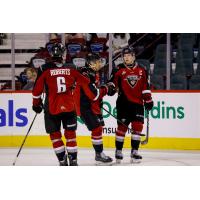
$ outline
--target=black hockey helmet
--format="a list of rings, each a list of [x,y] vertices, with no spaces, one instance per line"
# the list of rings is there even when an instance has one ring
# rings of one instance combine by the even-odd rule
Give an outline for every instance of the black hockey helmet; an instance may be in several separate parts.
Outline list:
[[[94,53],[89,53],[87,57],[86,56],[86,61],[89,66],[92,62],[94,63],[99,60],[101,60],[101,58],[98,54]]]
[[[53,44],[49,44],[47,47],[48,50],[50,54],[53,58],[62,58],[63,54],[64,54],[65,48],[62,43],[51,43]]]
[[[124,56],[124,54],[133,54],[131,55],[135,54],[135,49],[131,47],[127,47],[123,49],[122,52],[122,56]]]

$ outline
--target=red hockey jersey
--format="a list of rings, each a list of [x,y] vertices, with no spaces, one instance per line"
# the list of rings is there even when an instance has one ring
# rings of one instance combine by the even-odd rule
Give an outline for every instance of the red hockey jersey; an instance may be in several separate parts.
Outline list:
[[[93,78],[86,72],[87,73],[83,72],[80,73],[85,74],[85,78],[86,76],[88,83],[89,81],[88,87],[92,93],[96,94],[96,97],[94,98],[93,99],[88,96],[88,88],[86,91],[86,87],[82,84],[77,84],[77,86],[74,93],[76,101],[76,105],[77,115],[81,116],[81,109],[83,113],[84,112],[89,109],[90,111],[91,109],[94,114],[101,114],[101,105],[103,96],[105,96],[106,95],[108,91],[107,91],[106,87],[100,87],[99,74],[97,73],[96,72]]]
[[[119,88],[119,93],[120,93],[124,94],[129,101],[134,103],[143,104],[144,99],[146,101],[151,100],[151,92],[149,89],[148,79],[146,70],[142,67],[140,67],[137,63],[134,67],[130,68],[123,65],[124,66],[121,66],[117,67],[117,72],[114,73],[112,79],[117,88]]]
[[[102,93],[99,89],[95,87],[90,84],[90,80],[85,76],[76,70],[72,68],[64,67],[57,67],[55,68],[51,68],[44,71],[38,78],[36,82],[32,92],[33,96],[33,106],[37,106],[42,103],[41,102],[41,95],[45,85],[48,100],[49,108],[49,112],[54,115],[57,114],[64,112],[70,112],[75,110],[75,105],[77,101],[76,96],[76,94],[74,97],[73,90],[76,85],[80,85],[91,101],[95,101],[98,99],[100,91]]]

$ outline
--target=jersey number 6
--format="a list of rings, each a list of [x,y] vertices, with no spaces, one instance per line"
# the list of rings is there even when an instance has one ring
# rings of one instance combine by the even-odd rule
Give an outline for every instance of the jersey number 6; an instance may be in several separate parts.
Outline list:
[[[57,93],[61,93],[66,92],[66,81],[64,77],[57,77]]]

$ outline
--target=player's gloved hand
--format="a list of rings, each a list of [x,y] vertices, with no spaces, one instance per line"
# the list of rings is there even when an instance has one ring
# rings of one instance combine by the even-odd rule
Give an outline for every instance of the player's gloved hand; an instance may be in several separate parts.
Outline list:
[[[109,96],[113,96],[116,92],[116,88],[114,84],[115,83],[110,82],[106,84],[106,85],[108,89],[107,95]]]
[[[154,104],[152,100],[151,100],[144,102],[145,111],[146,110],[150,111],[152,109]]]
[[[40,106],[34,106],[33,104],[32,108],[34,112],[38,113],[38,114],[42,112],[43,108],[43,104],[38,105]]]
[[[110,82],[106,84],[101,86],[102,89],[106,89],[106,94],[109,96],[113,96],[116,92],[116,91],[114,83]]]

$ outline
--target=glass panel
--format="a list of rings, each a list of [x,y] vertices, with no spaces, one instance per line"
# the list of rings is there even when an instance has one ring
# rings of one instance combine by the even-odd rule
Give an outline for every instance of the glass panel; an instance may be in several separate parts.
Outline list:
[[[97,53],[101,56],[103,67],[100,72],[100,76],[101,84],[105,84],[109,77],[109,50],[108,33],[65,33],[67,34],[55,33],[48,34],[40,33],[17,33],[15,36],[15,76],[16,90],[23,89],[29,80],[27,73],[27,68],[32,68],[33,74],[35,69],[36,70],[49,59],[49,54],[47,48],[51,46],[54,41],[65,41],[66,51],[66,56],[64,60],[67,63],[72,63],[79,67],[83,67],[86,63],[86,57],[89,52]],[[112,52],[113,56],[111,68],[116,66],[123,62],[121,55],[121,50],[128,45],[136,50],[136,59],[139,64],[147,67],[149,71],[152,89],[166,89],[166,82],[167,78],[166,73],[166,33],[114,33],[112,36]],[[191,33],[171,33],[171,48],[170,52],[171,58],[171,68],[170,85],[171,89],[200,89],[200,73],[199,34]],[[12,78],[11,67],[11,34],[0,33],[0,86],[1,90],[11,90],[11,82]],[[34,77],[30,79],[34,82]]]
[[[172,57],[172,68],[171,85],[171,89],[188,89],[193,90],[200,89],[200,80],[199,59],[199,34],[193,33],[173,33],[171,35]]]
[[[135,50],[136,54],[136,61],[141,65],[147,67],[148,70],[151,77],[150,76],[151,84],[151,88],[154,89],[166,89],[166,34],[162,33],[114,33],[113,36],[113,61],[114,66],[119,64],[123,62],[123,60],[121,56],[121,51],[124,47],[128,46],[133,48]]]

